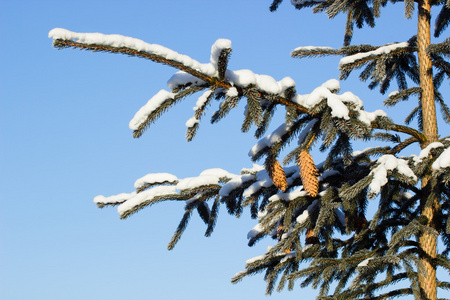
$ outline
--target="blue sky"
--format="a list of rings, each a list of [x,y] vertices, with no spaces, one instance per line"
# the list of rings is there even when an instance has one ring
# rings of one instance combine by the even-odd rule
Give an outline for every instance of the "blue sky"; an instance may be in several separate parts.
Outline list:
[[[0,298],[5,300],[138,299],[263,299],[265,286],[262,275],[245,279],[235,286],[229,282],[236,272],[243,270],[246,259],[262,254],[271,241],[264,241],[251,248],[247,247],[246,233],[256,224],[246,212],[239,220],[228,216],[223,208],[213,237],[205,238],[203,224],[195,214],[185,234],[173,251],[167,251],[166,246],[183,214],[182,204],[168,203],[146,209],[126,220],[119,220],[116,209],[97,209],[92,200],[97,194],[109,195],[132,191],[134,180],[148,173],[169,172],[181,178],[198,175],[203,169],[219,167],[238,174],[242,167],[252,167],[247,152],[256,141],[251,133],[241,134],[242,107],[231,113],[229,118],[216,125],[202,123],[194,142],[185,142],[185,123],[191,116],[197,97],[188,98],[165,115],[139,139],[133,139],[128,124],[134,113],[165,85],[175,70],[145,60],[110,54],[54,49],[46,35],[52,28],[60,27],[79,32],[97,32],[122,34],[165,46],[203,62],[209,62],[210,48],[217,38],[230,38],[233,48],[229,69],[250,69],[256,73],[272,75],[277,81],[288,75],[296,80],[298,92],[307,93],[327,80],[338,77],[338,58],[301,60],[290,58],[290,51],[297,47],[310,45],[340,47],[343,40],[344,20],[341,16],[330,21],[324,16],[296,10],[286,0],[276,13],[269,13],[270,1],[245,0],[209,1],[114,1],[47,1],[0,0],[0,257]],[[354,43],[381,44],[406,41],[414,34],[416,22],[404,19],[402,5],[385,10],[378,27],[355,32]],[[381,108],[384,97],[368,89],[354,76],[341,84],[343,91],[351,90],[363,100],[368,111]],[[297,287],[291,292],[276,293],[269,299],[312,299],[315,292]],[[404,119],[402,110],[394,115]],[[284,111],[279,110],[280,121]]]

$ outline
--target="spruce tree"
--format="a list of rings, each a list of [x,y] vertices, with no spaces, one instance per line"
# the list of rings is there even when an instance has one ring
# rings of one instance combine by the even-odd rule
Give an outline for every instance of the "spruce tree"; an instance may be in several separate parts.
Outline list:
[[[313,12],[324,12],[331,18],[341,13],[347,16],[343,48],[336,49],[325,47],[299,47],[292,52],[293,57],[343,56],[340,62],[340,79],[347,79],[354,70],[362,69],[359,76],[362,81],[370,81],[369,88],[379,88],[384,95],[395,78],[399,90],[389,94],[383,104],[390,107],[407,100],[417,103],[403,124],[397,124],[381,110],[366,112],[361,100],[351,92],[341,93],[338,80],[329,80],[308,94],[297,94],[294,80],[288,77],[278,81],[267,75],[256,74],[249,70],[230,71],[227,67],[231,51],[231,41],[220,39],[212,46],[210,63],[202,63],[161,46],[122,36],[70,32],[63,29],[54,29],[49,34],[56,49],[69,48],[125,54],[168,65],[178,70],[168,82],[169,91],[161,90],[144,105],[130,122],[134,137],[138,137],[166,111],[188,96],[200,93],[192,118],[187,121],[186,140],[193,139],[208,108],[216,101],[218,108],[211,115],[211,123],[218,122],[242,101],[246,102],[242,131],[247,132],[253,127],[258,141],[249,153],[251,160],[264,162],[236,175],[218,168],[206,170],[198,176],[181,179],[168,173],[149,174],[135,181],[135,191],[107,197],[98,196],[93,200],[99,207],[116,206],[122,220],[143,208],[159,202],[174,200],[184,202],[184,215],[168,246],[171,250],[180,238],[193,212],[197,211],[206,226],[205,236],[211,235],[216,223],[220,206],[225,206],[229,214],[239,216],[247,207],[258,223],[248,234],[250,247],[266,236],[276,241],[266,253],[247,261],[245,270],[236,274],[231,282],[237,282],[249,275],[264,272],[268,293],[285,288],[292,289],[299,280],[302,287],[310,285],[319,290],[318,299],[386,299],[410,295],[417,299],[437,299],[437,289],[449,290],[450,284],[446,278],[436,279],[436,268],[450,272],[450,137],[438,136],[436,104],[440,107],[444,123],[450,123],[450,111],[438,87],[450,76],[450,64],[446,60],[450,54],[450,38],[438,44],[430,44],[431,6],[440,10],[435,22],[435,37],[440,36],[450,21],[450,1],[400,1],[298,0],[291,3],[298,9],[313,7]],[[418,33],[405,42],[378,46],[368,45],[351,45],[354,27],[375,26],[375,20],[388,2],[404,2],[406,18],[411,18],[417,2]],[[275,131],[265,135],[276,108],[285,107],[285,121]],[[314,163],[314,148],[327,153],[325,161],[319,164]],[[357,140],[366,142],[370,147],[360,151],[353,151],[353,144]],[[367,210],[368,200],[377,201],[377,210],[371,215]],[[414,155],[401,156],[415,144],[422,150]],[[276,10],[283,0],[275,0],[269,9]],[[290,150],[283,160],[279,155],[284,148]],[[438,252],[437,241],[442,242],[443,250]],[[399,282],[406,282],[407,287],[398,288]],[[415,118],[418,126],[410,125]]]

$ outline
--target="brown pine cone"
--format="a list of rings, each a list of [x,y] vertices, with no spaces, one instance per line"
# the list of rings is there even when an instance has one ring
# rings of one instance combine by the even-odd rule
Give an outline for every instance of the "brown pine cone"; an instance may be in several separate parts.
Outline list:
[[[277,188],[285,192],[288,186],[286,176],[284,170],[281,165],[277,160],[272,160],[274,161],[270,161],[270,163],[266,164],[266,169],[272,181]]]
[[[312,157],[307,150],[302,150],[297,158],[297,163],[300,169],[300,175],[304,188],[309,195],[313,197],[317,197],[319,186],[318,175],[318,171],[316,167]]]

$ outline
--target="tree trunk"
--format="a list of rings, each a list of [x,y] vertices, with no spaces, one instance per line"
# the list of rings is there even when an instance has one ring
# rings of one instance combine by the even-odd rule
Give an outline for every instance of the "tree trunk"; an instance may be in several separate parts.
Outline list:
[[[427,143],[421,145],[423,149],[429,143],[437,141],[437,127],[432,70],[432,65],[430,57],[426,54],[426,49],[430,44],[430,0],[418,0],[418,7],[419,12],[418,23],[418,29],[417,40],[420,76],[420,85],[422,90],[421,99],[423,126],[423,132],[427,139]],[[436,236],[429,233],[423,233],[419,238],[419,243],[423,253],[420,258],[422,266],[419,270],[419,283],[424,299],[437,300],[437,289],[436,268],[432,261],[436,256]],[[435,228],[436,211],[439,204],[437,197],[433,192],[434,180],[432,180],[431,175],[427,175],[422,180],[422,185],[423,197],[422,201],[423,207],[422,216],[426,216],[428,226]]]

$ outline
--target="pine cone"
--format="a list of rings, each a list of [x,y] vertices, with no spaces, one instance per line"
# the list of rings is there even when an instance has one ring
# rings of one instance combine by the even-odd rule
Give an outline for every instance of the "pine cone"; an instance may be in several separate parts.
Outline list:
[[[276,160],[272,160],[268,163],[266,163],[266,169],[272,181],[277,188],[285,192],[288,186],[285,173],[280,163]]]
[[[300,169],[300,175],[304,188],[309,195],[313,197],[317,197],[319,185],[318,178],[318,171],[316,167],[312,157],[307,150],[302,150],[297,158],[297,162]]]

